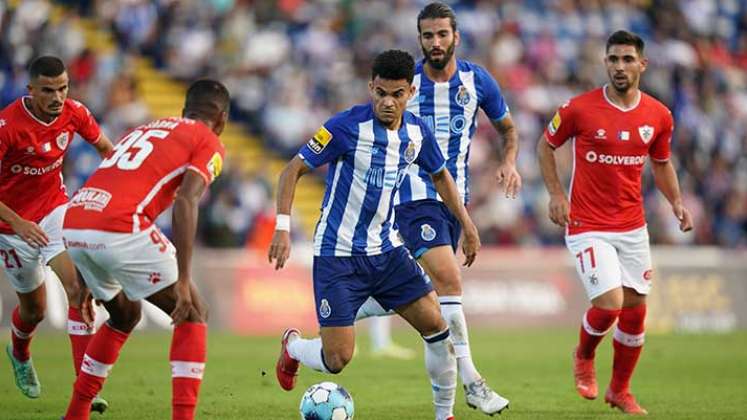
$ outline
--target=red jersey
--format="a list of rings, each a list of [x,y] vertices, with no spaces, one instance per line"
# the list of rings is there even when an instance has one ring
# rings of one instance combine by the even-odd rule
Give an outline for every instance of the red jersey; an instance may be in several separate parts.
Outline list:
[[[49,123],[42,122],[33,115],[24,102],[24,98],[19,98],[0,112],[0,201],[16,212],[20,217],[37,223],[58,206],[67,202],[67,197],[62,179],[62,167],[64,155],[76,131],[87,142],[94,144],[100,140],[101,130],[93,117],[86,107],[75,100],[67,99],[63,105],[62,112],[58,117]],[[14,233],[8,224],[0,221],[0,233],[7,234]]]
[[[177,118],[165,118],[135,128],[118,141],[111,156],[103,161],[98,168],[71,200],[65,217],[64,228],[91,229],[113,232],[138,232],[150,226],[160,213],[173,204],[176,192],[186,171],[192,170],[202,175],[208,185],[219,175],[223,164],[224,147],[218,138],[205,124],[191,119]]]
[[[659,161],[667,161],[670,157],[670,145],[673,128],[673,119],[669,110],[653,97],[641,92],[637,104],[626,110],[612,103],[607,96],[604,86],[576,97],[560,107],[543,133],[552,147],[558,147],[572,139],[573,151],[573,169],[570,191],[570,223],[567,228],[567,234],[571,235],[591,231],[623,232],[642,227],[645,223],[641,185],[642,170],[647,157]]]

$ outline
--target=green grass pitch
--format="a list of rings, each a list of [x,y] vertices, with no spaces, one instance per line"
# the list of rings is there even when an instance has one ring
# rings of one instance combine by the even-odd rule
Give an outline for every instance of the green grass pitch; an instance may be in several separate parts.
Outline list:
[[[431,395],[422,357],[422,345],[416,335],[403,330],[397,332],[397,340],[419,350],[420,357],[414,361],[379,360],[369,357],[366,333],[359,332],[360,348],[353,361],[340,376],[326,376],[302,367],[298,386],[293,392],[283,392],[275,382],[274,366],[278,351],[278,337],[261,338],[245,337],[216,333],[209,337],[208,362],[198,410],[198,419],[299,419],[297,408],[304,389],[316,381],[331,380],[345,386],[353,395],[357,419],[432,419]],[[665,335],[649,334],[632,388],[642,405],[648,409],[652,419],[747,419],[747,331],[724,335]],[[511,400],[510,408],[499,417],[506,419],[576,419],[621,418],[621,414],[608,408],[601,399],[586,401],[577,396],[572,385],[570,354],[576,338],[575,330],[497,331],[473,331],[472,336],[473,355],[480,370],[494,388]],[[170,415],[170,371],[167,358],[170,336],[165,333],[136,332],[125,346],[102,394],[110,403],[110,410],[103,416],[93,414],[92,419],[115,420],[167,419]],[[8,362],[3,353],[0,371],[0,419],[58,419],[63,414],[70,395],[73,378],[67,336],[47,333],[36,336],[31,350],[42,384],[42,398],[28,401],[15,387]],[[610,379],[611,344],[608,336],[598,350],[597,364],[601,393]],[[467,407],[459,388],[455,413],[457,420],[488,418]]]

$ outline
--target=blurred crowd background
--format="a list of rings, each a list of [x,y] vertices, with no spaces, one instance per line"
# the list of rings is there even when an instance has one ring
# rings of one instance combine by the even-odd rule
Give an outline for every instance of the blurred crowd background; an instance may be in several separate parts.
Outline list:
[[[500,157],[500,140],[483,116],[471,152],[472,213],[486,244],[504,245],[562,244],[562,230],[551,224],[546,215],[548,202],[535,156],[535,144],[554,109],[574,95],[605,83],[606,77],[602,61],[606,37],[616,29],[629,29],[643,36],[650,65],[643,78],[643,89],[667,104],[674,113],[676,126],[672,146],[685,201],[695,217],[696,230],[682,235],[666,201],[656,190],[648,173],[643,187],[652,242],[660,244],[713,244],[726,247],[747,247],[747,2],[737,0],[625,1],[580,0],[450,1],[456,12],[462,40],[456,54],[485,66],[499,82],[520,132],[519,170],[525,185],[518,199],[508,201],[495,185],[494,172]],[[417,41],[416,14],[428,2],[411,0],[324,1],[174,0],[62,1],[70,10],[51,23],[52,4],[45,0],[22,0],[13,9],[0,0],[0,105],[4,106],[25,92],[27,63],[42,53],[54,53],[66,59],[72,83],[71,96],[83,101],[97,117],[111,139],[149,118],[149,113],[139,96],[132,68],[133,57],[146,55],[173,78],[187,81],[206,75],[226,82],[233,96],[232,117],[261,139],[268,151],[289,158],[329,116],[366,99],[371,58],[378,52],[395,46],[422,57]],[[274,180],[261,171],[248,174],[228,170],[202,204],[200,241],[207,246],[243,246],[271,205]],[[82,33],[74,24],[83,15],[114,31],[118,49],[105,54],[87,50]],[[97,165],[97,157],[79,141],[66,160],[66,183],[73,192]],[[569,152],[561,169],[570,176]]]

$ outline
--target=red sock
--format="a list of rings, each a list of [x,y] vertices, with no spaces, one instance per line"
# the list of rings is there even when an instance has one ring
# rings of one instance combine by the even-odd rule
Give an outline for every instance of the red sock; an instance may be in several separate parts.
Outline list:
[[[126,341],[129,334],[118,331],[110,327],[108,323],[103,325],[93,337],[85,353],[80,371],[74,385],[74,391],[64,419],[69,420],[84,420],[89,419],[91,401],[100,391],[108,374],[118,357],[120,350]]]
[[[196,407],[206,359],[206,331],[207,325],[203,323],[185,322],[177,325],[174,329],[170,353],[170,361],[172,369],[172,420],[193,420]]]
[[[11,328],[11,332],[13,355],[17,360],[22,362],[27,361],[30,357],[30,343],[37,324],[28,324],[21,319],[19,310],[19,306],[16,306],[12,313]]]
[[[80,310],[77,308],[69,307],[68,314],[67,329],[71,344],[72,350],[73,361],[76,377],[79,373],[81,363],[87,347],[93,336],[93,329],[88,327],[84,322]]]
[[[596,348],[610,328],[617,319],[621,312],[620,310],[608,310],[592,306],[584,315],[582,325],[580,331],[580,339],[577,351],[577,357],[585,359],[590,359],[594,358]]]
[[[610,386],[611,390],[616,393],[627,392],[630,386],[630,381],[640,355],[644,341],[644,324],[646,313],[646,305],[642,304],[635,307],[627,308],[623,308],[619,318],[618,325],[614,333],[613,345],[614,349],[613,374]]]

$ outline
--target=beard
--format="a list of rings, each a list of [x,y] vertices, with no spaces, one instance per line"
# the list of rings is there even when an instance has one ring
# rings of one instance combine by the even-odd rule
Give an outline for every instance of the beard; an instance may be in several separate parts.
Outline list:
[[[431,54],[421,46],[422,51],[425,58],[428,63],[434,68],[438,70],[443,70],[449,62],[454,54],[455,46],[455,42],[451,42],[453,43],[448,47],[439,60],[435,60],[431,58]]]
[[[626,77],[625,80],[619,80],[615,79],[614,74],[609,76],[611,86],[615,89],[618,93],[623,94],[629,91],[634,85],[634,80],[630,77]]]

